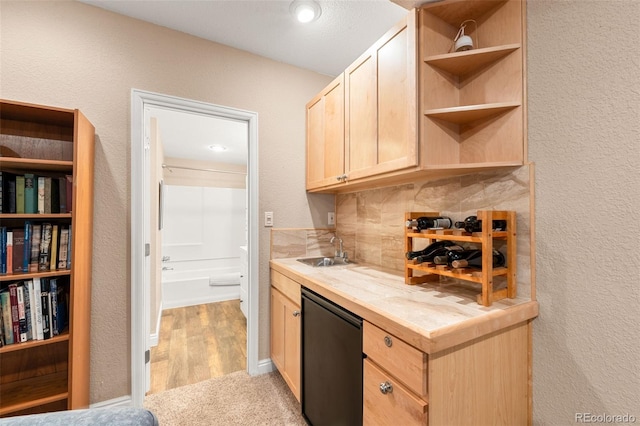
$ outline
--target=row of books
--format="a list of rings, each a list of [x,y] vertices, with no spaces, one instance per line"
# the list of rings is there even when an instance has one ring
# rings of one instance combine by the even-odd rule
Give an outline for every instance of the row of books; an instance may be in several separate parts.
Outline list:
[[[56,277],[54,278],[36,278],[12,283],[0,291],[0,346],[26,342],[32,340],[46,340],[62,333],[68,323],[68,294],[65,290],[68,277]]]
[[[61,225],[49,223],[40,223],[26,220],[23,228],[17,228],[9,229],[5,226],[0,227],[0,274],[4,274],[53,271],[71,269],[71,227],[67,225]]]
[[[67,213],[71,212],[72,202],[73,179],[71,175],[57,176],[37,176],[31,172],[19,175],[5,171],[0,171],[0,212],[5,213],[30,214]]]

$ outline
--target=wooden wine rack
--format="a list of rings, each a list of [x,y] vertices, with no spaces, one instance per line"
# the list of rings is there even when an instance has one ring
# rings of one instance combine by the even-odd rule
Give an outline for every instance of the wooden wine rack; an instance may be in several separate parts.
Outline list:
[[[452,268],[446,265],[436,265],[430,262],[420,263],[405,259],[405,283],[410,285],[421,284],[432,281],[440,275],[481,284],[482,291],[477,297],[477,303],[488,307],[495,301],[507,298],[515,298],[517,290],[516,277],[516,223],[514,211],[500,211],[485,210],[477,212],[477,218],[482,221],[482,232],[469,233],[462,229],[430,229],[417,232],[411,228],[405,228],[405,252],[414,250],[413,243],[416,238],[429,240],[428,243],[438,240],[446,240],[467,243],[473,243],[479,245],[483,252],[482,269],[466,268]],[[493,268],[493,247],[495,239],[506,240],[506,267]],[[436,217],[440,215],[436,212],[406,212],[404,220],[411,220],[420,217]],[[493,282],[495,276],[506,276],[507,287],[494,291]],[[502,231],[492,230],[493,220],[505,220],[507,224],[506,230]],[[417,276],[413,276],[416,271],[427,273]]]

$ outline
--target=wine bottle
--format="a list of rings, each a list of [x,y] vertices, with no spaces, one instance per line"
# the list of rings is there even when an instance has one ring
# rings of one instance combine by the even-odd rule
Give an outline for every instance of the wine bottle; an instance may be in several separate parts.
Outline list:
[[[445,265],[450,264],[452,259],[456,258],[457,253],[464,252],[465,250],[464,248],[458,245],[446,247],[446,251],[443,255],[435,255],[432,261],[434,264]]]
[[[419,256],[415,258],[416,263],[430,262],[440,264],[442,264],[438,262],[446,262],[447,257],[448,259],[447,253],[451,251],[460,251],[465,250],[459,246],[452,242],[453,245],[449,245],[444,247],[438,248],[427,254]]]
[[[406,259],[412,259],[416,258],[420,256],[426,256],[431,258],[431,259],[435,256],[434,252],[440,249],[455,245],[457,243],[450,241],[437,241],[427,246],[424,250],[412,251],[406,252]]]
[[[439,228],[450,229],[453,223],[449,217],[420,217],[412,220],[406,220],[406,228],[416,228],[417,232],[419,232],[424,229]]]
[[[469,216],[463,221],[458,221],[453,225],[457,228],[464,228],[466,232],[472,233],[475,232],[482,232],[482,220],[478,220],[476,216]],[[506,230],[507,224],[505,220],[492,220],[492,229],[495,230],[502,231]]]
[[[455,259],[451,261],[451,266],[454,268],[473,267],[478,268],[482,268],[482,250],[469,250],[467,254],[463,258],[459,259]],[[506,262],[505,256],[499,251],[494,249],[492,253],[492,260],[494,268],[505,266]],[[459,253],[462,255],[464,253]]]

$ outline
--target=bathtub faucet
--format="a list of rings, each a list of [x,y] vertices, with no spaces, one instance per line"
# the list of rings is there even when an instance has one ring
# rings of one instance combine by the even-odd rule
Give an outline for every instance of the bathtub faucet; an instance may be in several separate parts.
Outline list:
[[[337,258],[341,258],[346,259],[347,257],[347,253],[343,251],[343,240],[336,235],[335,235],[331,238],[330,243],[333,243],[332,244],[337,240],[339,244],[339,248],[335,252],[335,257]]]

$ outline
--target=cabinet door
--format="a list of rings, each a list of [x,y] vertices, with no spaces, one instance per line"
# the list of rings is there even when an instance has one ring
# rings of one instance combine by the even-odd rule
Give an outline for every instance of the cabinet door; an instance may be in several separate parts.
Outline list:
[[[347,152],[345,171],[348,181],[410,167],[418,165],[417,132],[416,41],[416,19],[415,12],[411,12],[406,19],[392,29],[345,71],[346,105],[345,140]]]
[[[316,189],[340,183],[339,179],[344,173],[344,76],[340,75],[311,101],[307,105],[307,189]]]
[[[300,307],[286,297],[275,288],[271,288],[271,359],[280,372],[283,378],[290,388],[295,397],[300,401]]]

